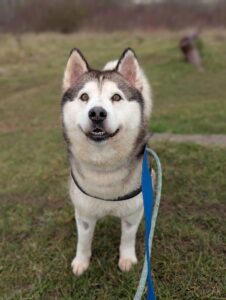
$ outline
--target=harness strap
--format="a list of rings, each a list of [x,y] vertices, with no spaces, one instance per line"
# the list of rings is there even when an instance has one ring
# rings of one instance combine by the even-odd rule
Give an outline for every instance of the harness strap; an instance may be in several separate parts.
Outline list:
[[[130,199],[136,196],[141,193],[142,189],[142,187],[141,186],[135,190],[134,190],[131,192],[122,196],[120,196],[114,199],[106,199],[97,197],[89,194],[80,186],[73,173],[71,169],[71,176],[73,180],[73,181],[80,191],[84,193],[86,195],[90,197],[92,197],[100,200],[109,201],[121,201]]]

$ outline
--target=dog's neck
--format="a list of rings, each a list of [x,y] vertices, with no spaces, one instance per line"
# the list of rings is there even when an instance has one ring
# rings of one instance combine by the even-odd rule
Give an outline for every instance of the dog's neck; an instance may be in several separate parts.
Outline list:
[[[129,193],[133,190],[137,189],[141,183],[141,179],[142,157],[139,158],[125,157],[124,160],[120,160],[114,159],[118,163],[113,164],[114,158],[108,162],[103,162],[101,163],[92,159],[88,162],[77,159],[75,155],[71,152],[71,159],[70,157],[71,167],[72,171],[82,189],[87,193],[96,197],[107,199],[113,199],[124,195]]]

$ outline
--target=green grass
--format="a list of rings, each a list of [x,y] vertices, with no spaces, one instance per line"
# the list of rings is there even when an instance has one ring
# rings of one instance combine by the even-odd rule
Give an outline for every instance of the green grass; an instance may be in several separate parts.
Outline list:
[[[23,36],[20,47],[12,36],[1,35],[0,62],[0,141],[1,145],[0,162],[0,189],[1,207],[0,228],[1,232],[0,251],[0,299],[6,300],[15,299],[66,299],[99,299],[104,300],[131,299],[136,289],[143,260],[144,246],[144,223],[140,228],[137,240],[137,248],[139,263],[129,274],[122,274],[117,267],[120,226],[119,220],[112,218],[104,218],[97,225],[93,246],[93,255],[90,268],[81,278],[74,277],[71,271],[70,264],[75,253],[76,237],[73,208],[68,197],[67,178],[69,171],[66,154],[61,133],[59,107],[61,78],[69,49],[78,45],[95,67],[101,67],[107,60],[117,57],[123,48],[129,45],[135,48],[152,82],[155,98],[153,120],[150,124],[150,130],[186,133],[225,133],[225,93],[226,47],[223,37],[219,38],[215,32],[204,35],[206,73],[198,73],[190,66],[183,63],[177,49],[178,35],[161,32],[150,35],[136,33],[132,35],[127,34],[99,35],[70,35],[66,36],[53,34]],[[224,245],[226,233],[224,225],[225,219],[224,202],[226,197],[225,170],[225,149],[209,148],[187,144],[160,143],[152,145],[161,158],[164,172],[163,196],[155,236],[152,260],[154,280],[159,299],[197,300],[202,299],[226,299],[224,259],[225,251]]]
[[[1,278],[0,283],[1,299],[131,299],[135,291],[141,269],[144,249],[144,225],[140,229],[137,241],[137,249],[140,260],[138,266],[128,274],[122,274],[117,267],[120,227],[119,220],[112,218],[103,219],[98,223],[93,245],[93,256],[89,271],[80,278],[75,278],[71,271],[70,264],[75,251],[76,234],[72,206],[68,200],[66,183],[68,170],[64,150],[59,132],[54,129],[43,134],[18,135],[16,144],[13,138],[5,138],[5,144],[9,146],[2,149],[3,163],[1,164],[3,187],[1,194],[1,230],[2,234],[1,251]],[[182,145],[160,144],[154,147],[161,158],[164,170],[164,184],[162,202],[155,236],[152,263],[156,289],[159,299],[224,299],[224,236],[223,228],[225,219],[224,202],[226,196],[225,175],[225,150],[211,149],[186,144]]]
[[[203,34],[205,73],[200,73],[191,65],[184,63],[178,47],[179,38],[184,34],[172,34],[164,32],[149,34],[136,33],[132,34],[125,33],[108,35],[77,34],[64,36],[57,34],[23,35],[19,44],[11,35],[1,35],[0,62],[0,79],[1,101],[0,105],[1,121],[0,125],[3,130],[27,130],[27,121],[32,129],[56,126],[60,108],[56,105],[60,98],[62,75],[70,49],[76,46],[81,49],[93,67],[100,68],[108,61],[119,57],[124,48],[130,46],[135,49],[152,85],[154,97],[154,108],[153,119],[149,129],[156,132],[193,133],[226,133],[225,119],[226,105],[226,87],[225,83],[226,73],[226,32],[218,33],[213,31]]]

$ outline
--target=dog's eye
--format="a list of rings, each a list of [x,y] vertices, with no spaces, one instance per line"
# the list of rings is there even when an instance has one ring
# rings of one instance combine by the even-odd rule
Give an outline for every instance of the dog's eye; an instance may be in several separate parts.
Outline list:
[[[114,94],[111,98],[112,101],[119,101],[123,98],[118,94]]]
[[[83,93],[80,97],[81,100],[87,102],[89,99],[89,97],[87,93]]]

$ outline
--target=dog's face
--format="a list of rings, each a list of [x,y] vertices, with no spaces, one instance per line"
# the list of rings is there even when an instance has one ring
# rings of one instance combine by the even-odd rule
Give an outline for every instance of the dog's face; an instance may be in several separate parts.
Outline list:
[[[97,71],[90,68],[81,53],[77,50],[73,50],[70,56],[66,67],[63,84],[64,95],[62,101],[62,107],[63,123],[68,140],[78,144],[85,143],[99,145],[113,144],[123,139],[128,140],[129,144],[134,143],[137,139],[139,135],[144,135],[144,125],[146,117],[145,112],[145,100],[142,93],[143,86],[141,70],[133,52],[129,48],[123,54],[119,60],[117,66],[112,70]]]

